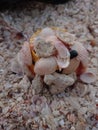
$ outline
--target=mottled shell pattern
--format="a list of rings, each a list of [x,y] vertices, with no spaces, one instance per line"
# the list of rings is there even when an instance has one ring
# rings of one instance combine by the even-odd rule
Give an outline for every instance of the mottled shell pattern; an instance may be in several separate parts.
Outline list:
[[[60,70],[67,67],[69,65],[70,61],[70,55],[69,51],[65,45],[57,38],[56,33],[53,29],[46,27],[48,28],[43,29],[35,38],[33,38],[31,45],[33,42],[34,47],[35,48],[33,48],[36,53],[40,58],[40,59],[35,65],[34,70],[36,74],[39,74],[44,75],[48,73],[49,74],[50,74],[54,72],[58,69]],[[54,62],[51,60],[49,59],[55,59]],[[40,74],[37,70],[37,69],[40,70]],[[52,64],[50,63],[53,62]],[[47,68],[49,69],[44,69]],[[50,69],[53,68],[55,69]],[[54,68],[53,66],[54,64]],[[42,71],[44,72],[41,72]]]
[[[61,70],[63,75],[64,74],[68,75],[75,72],[80,78],[83,82],[84,77],[88,77],[87,82],[89,82],[88,80],[90,80],[89,76],[93,76],[94,75],[86,72],[85,74],[86,69],[88,66],[88,53],[82,43],[78,42],[78,40],[75,36],[75,35],[70,33],[63,29],[56,28],[52,28],[46,27],[45,29],[39,30],[35,33],[34,33],[29,42],[25,42],[22,48],[18,54],[16,60],[17,58],[17,62],[15,63],[19,63],[19,65],[22,69],[24,73],[30,76],[33,75],[37,74],[38,75],[45,75],[52,74],[59,70],[60,72]],[[75,56],[72,56],[74,52],[72,53],[69,52],[73,50],[75,50],[76,51],[78,55],[74,57]],[[12,69],[13,67],[12,71],[17,71],[17,69],[15,69],[15,65],[13,63]],[[85,80],[84,82],[86,82]],[[20,72],[20,69],[19,70]],[[45,79],[46,81],[46,78]]]

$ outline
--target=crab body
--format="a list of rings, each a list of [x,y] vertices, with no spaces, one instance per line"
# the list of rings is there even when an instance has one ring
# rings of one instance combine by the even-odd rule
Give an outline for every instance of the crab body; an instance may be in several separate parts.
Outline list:
[[[88,56],[89,56],[87,51],[85,48],[82,43],[78,42],[78,40],[74,35],[67,32],[62,29],[56,28],[48,28],[48,27],[39,31],[38,31],[31,37],[29,42],[25,42],[22,48],[18,54],[16,58],[18,66],[20,66],[21,70],[20,68],[19,71],[22,70],[22,72],[31,77],[34,77],[35,75],[44,76],[44,80],[43,82],[50,86],[51,94],[53,89],[53,93],[61,92],[62,91],[67,87],[75,83],[75,79],[69,75],[75,73],[77,77],[82,76],[81,80],[83,81],[83,76],[87,75],[89,77],[89,74],[82,75],[85,73],[88,66],[88,61],[89,63]],[[13,71],[18,72],[18,71],[19,70],[14,68],[17,66],[13,65]],[[58,70],[60,73],[57,74]],[[67,78],[68,84],[66,81]],[[56,89],[54,92],[54,88]],[[90,75],[91,77],[91,72]],[[52,76],[52,80],[51,78]],[[89,82],[89,78],[88,79]]]

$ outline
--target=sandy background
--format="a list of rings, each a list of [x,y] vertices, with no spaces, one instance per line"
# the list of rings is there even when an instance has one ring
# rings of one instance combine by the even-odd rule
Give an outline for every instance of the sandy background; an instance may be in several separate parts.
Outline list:
[[[29,39],[35,30],[48,26],[53,26],[62,27],[66,29],[70,32],[75,34],[81,41],[81,42],[85,43],[87,48],[89,52],[89,66],[95,73],[98,77],[98,0],[75,0],[62,5],[58,5],[54,6],[49,4],[35,3],[30,2],[24,7],[11,11],[5,10],[7,11],[0,12],[0,130],[98,130],[98,116],[96,117],[97,110],[96,107],[96,100],[98,100],[98,79],[97,77],[96,82],[90,84],[86,84],[79,82],[74,86],[67,89],[62,93],[57,95],[51,95],[45,87],[42,94],[36,95],[33,86],[29,80],[26,76],[20,76],[11,72],[10,69],[12,59],[13,59],[22,46],[24,41]],[[95,45],[93,47],[90,43],[95,41]]]

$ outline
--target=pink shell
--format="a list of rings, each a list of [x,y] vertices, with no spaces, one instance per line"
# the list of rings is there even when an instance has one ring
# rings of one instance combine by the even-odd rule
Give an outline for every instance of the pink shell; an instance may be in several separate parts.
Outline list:
[[[60,69],[61,68],[65,68],[69,65],[70,61],[70,54],[68,50],[64,45],[64,44],[59,41],[58,42],[54,42],[56,43],[54,44],[56,48],[58,53],[57,58],[57,63]]]
[[[63,69],[63,73],[68,74],[70,74],[76,71],[76,70],[79,66],[80,62],[81,61],[76,58],[72,58],[74,59],[71,59],[69,66],[67,68]]]
[[[56,35],[58,38],[59,39],[64,43],[67,45],[73,45],[75,40],[76,40],[76,37],[72,34],[67,32],[61,31],[60,30],[56,32]]]
[[[64,68],[65,68],[69,65],[70,55],[69,51],[66,47],[62,42],[58,40],[56,36],[51,36],[47,38],[46,39],[47,43],[49,41],[51,41],[52,45],[53,43],[57,51],[57,63],[59,67],[59,69]]]
[[[16,58],[19,65],[22,71],[22,73],[28,75],[29,77],[33,77],[33,75],[31,71],[30,72],[29,68],[27,67],[32,65],[32,58],[29,44],[28,42],[24,42],[24,46],[23,44],[22,48],[19,53],[18,53]],[[17,72],[18,74],[18,71]]]
[[[85,83],[91,83],[95,81],[96,79],[96,77],[94,73],[92,72],[86,72],[80,75],[80,80],[84,82]]]
[[[39,34],[40,36],[45,38],[51,36],[55,35],[55,33],[51,28],[47,27],[43,29],[42,29],[40,33]]]
[[[30,46],[28,42],[24,42],[24,46],[23,44],[22,48],[18,54],[18,61],[21,65],[25,64],[26,65],[31,65],[32,63],[32,58],[30,48]]]
[[[52,73],[56,71],[57,67],[57,65],[56,58],[52,56],[53,57],[45,58],[40,58],[35,64],[34,68],[34,72],[39,75],[51,74]]]

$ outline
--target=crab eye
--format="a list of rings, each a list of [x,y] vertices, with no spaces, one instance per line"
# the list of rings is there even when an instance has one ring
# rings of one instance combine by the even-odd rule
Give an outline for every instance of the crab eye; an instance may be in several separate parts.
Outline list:
[[[75,50],[71,50],[70,53],[70,59],[72,59],[78,56],[78,52]]]

